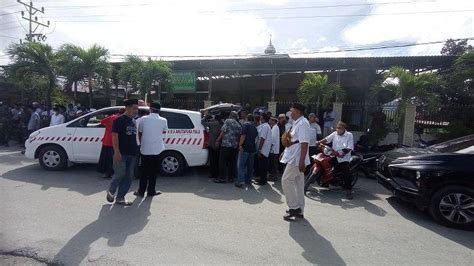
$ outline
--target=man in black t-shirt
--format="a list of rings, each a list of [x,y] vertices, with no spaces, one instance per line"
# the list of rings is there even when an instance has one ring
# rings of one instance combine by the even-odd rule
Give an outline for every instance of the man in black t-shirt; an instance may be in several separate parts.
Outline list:
[[[128,206],[133,203],[125,200],[125,195],[127,194],[132,182],[133,173],[138,154],[138,148],[136,138],[137,130],[134,117],[138,114],[138,100],[135,99],[125,100],[125,113],[116,119],[113,124],[112,131],[112,139],[114,152],[113,165],[114,173],[107,196],[107,201],[113,202],[115,198],[115,203]]]
[[[240,153],[239,157],[238,176],[238,180],[235,184],[236,187],[243,188],[244,184],[251,184],[251,180],[252,178],[254,165],[255,155],[257,150],[256,143],[256,139],[258,136],[258,132],[255,123],[253,114],[247,114],[247,121],[243,124],[239,144]]]

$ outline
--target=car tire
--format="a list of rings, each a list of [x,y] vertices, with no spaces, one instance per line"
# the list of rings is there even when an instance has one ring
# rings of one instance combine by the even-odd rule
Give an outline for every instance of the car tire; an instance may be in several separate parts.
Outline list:
[[[66,153],[62,147],[55,145],[49,145],[44,147],[40,150],[38,158],[39,162],[39,163],[45,170],[56,171],[62,170],[66,168],[68,159]]]
[[[474,204],[474,190],[469,188],[458,185],[450,185],[439,190],[432,196],[429,208],[429,213],[436,221],[443,225],[450,227],[462,229],[474,229],[474,207],[468,206]],[[470,217],[470,221],[465,218],[465,216]],[[469,210],[467,211],[463,207],[463,206]]]
[[[160,154],[160,155],[159,161],[160,165],[159,171],[160,169],[160,174],[166,176],[176,176],[182,174],[186,166],[186,162],[182,155],[180,153],[173,151],[167,151]]]

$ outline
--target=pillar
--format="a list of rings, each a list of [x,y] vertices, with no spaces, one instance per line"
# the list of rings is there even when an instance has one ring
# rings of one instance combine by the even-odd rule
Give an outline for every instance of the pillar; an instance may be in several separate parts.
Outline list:
[[[333,111],[334,111],[336,115],[335,120],[335,124],[337,124],[340,120],[341,122],[342,114],[342,103],[338,102],[334,102],[333,105]]]
[[[414,141],[415,126],[416,106],[417,105],[409,104],[406,107],[403,128],[403,134],[402,141],[403,145],[410,146],[412,146]]]
[[[268,111],[272,113],[273,117],[274,116],[278,115],[276,114],[277,108],[277,102],[275,101],[271,101],[269,102],[268,103]]]

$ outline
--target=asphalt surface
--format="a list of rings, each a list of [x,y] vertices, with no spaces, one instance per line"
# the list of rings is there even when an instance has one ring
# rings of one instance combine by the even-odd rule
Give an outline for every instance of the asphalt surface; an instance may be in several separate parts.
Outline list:
[[[0,148],[0,265],[49,264],[53,263],[71,265],[83,264],[108,265],[199,264],[290,264],[353,265],[474,265],[474,232],[451,229],[438,225],[426,214],[392,197],[372,179],[361,178],[356,186],[355,199],[351,201],[343,200],[344,193],[338,190],[311,192],[306,200],[305,220],[290,223],[282,220],[286,206],[279,183],[242,190],[230,184],[214,184],[207,178],[206,169],[190,169],[181,177],[160,177],[156,186],[164,193],[152,199],[135,198],[131,193],[126,196],[135,203],[130,207],[115,206],[105,202],[105,191],[110,181],[102,179],[92,165],[76,165],[63,172],[43,171],[37,163],[23,157],[18,148]],[[134,181],[132,191],[136,188],[138,181]]]

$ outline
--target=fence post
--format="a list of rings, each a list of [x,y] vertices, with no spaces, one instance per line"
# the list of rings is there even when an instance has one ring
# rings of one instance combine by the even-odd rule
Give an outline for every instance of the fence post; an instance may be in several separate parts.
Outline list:
[[[276,114],[277,106],[277,102],[275,101],[269,101],[268,104],[268,111],[272,113],[273,117],[274,116],[278,115]]]
[[[410,104],[409,103],[406,107],[403,128],[403,134],[402,141],[403,145],[410,146],[412,146],[414,141],[414,134],[416,110],[416,105]]]
[[[212,101],[210,100],[204,100],[204,108],[206,108],[212,105]]]
[[[342,109],[343,104],[339,102],[334,102],[333,105],[333,110],[335,113],[336,114],[335,119],[335,126],[340,120],[341,122],[342,114]]]

